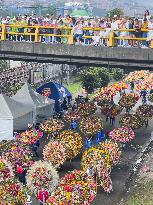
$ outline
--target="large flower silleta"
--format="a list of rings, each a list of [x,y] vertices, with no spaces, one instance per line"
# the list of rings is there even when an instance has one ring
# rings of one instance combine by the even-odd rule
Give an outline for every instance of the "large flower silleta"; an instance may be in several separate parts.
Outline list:
[[[127,126],[132,129],[135,130],[133,129],[138,129],[142,127],[144,123],[144,119],[138,115],[136,114],[125,114],[125,115],[121,117],[119,122],[122,127],[127,127]]]
[[[125,143],[129,142],[135,138],[135,135],[132,129],[131,128],[123,127],[121,128],[117,128],[113,130],[109,133],[110,138],[114,141],[116,142]]]
[[[43,152],[44,160],[51,162],[54,167],[57,168],[61,165],[63,164],[66,159],[66,156],[65,149],[62,143],[57,141],[51,141],[44,147]]]
[[[49,120],[48,120],[44,123],[41,124],[40,127],[41,130],[46,133],[49,134],[61,131],[64,127],[64,124],[62,120],[56,119],[51,119]]]
[[[93,201],[96,196],[96,184],[93,177],[87,176],[88,175],[84,172],[80,170],[77,170],[70,172],[63,177],[60,181],[60,183],[57,189],[53,192],[51,194],[47,202],[48,205],[56,205],[54,204],[60,205],[64,205],[69,204],[76,205],[78,204],[83,205],[88,204],[88,205]]]
[[[79,133],[75,132],[71,130],[66,130],[62,132],[61,132],[59,136],[58,135],[57,139],[63,146],[65,150],[65,153],[66,159],[72,160],[74,158],[80,153],[83,147],[83,142],[82,138]]]
[[[88,136],[96,134],[103,128],[103,121],[99,118],[95,116],[91,116],[85,119],[82,119],[79,126],[80,131],[85,135],[89,135]]]
[[[43,191],[47,191],[50,193],[55,190],[58,185],[59,181],[59,177],[57,172],[50,162],[42,161],[38,161],[34,163],[27,172],[27,177],[26,175],[27,182],[27,186],[31,192],[32,193],[37,197],[38,191],[42,190]]]

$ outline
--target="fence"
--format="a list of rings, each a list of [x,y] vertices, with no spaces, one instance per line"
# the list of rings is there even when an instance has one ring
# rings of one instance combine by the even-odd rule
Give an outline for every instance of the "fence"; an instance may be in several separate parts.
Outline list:
[[[40,26],[34,26],[12,25],[0,25],[0,40],[3,41],[7,40],[14,41],[38,42],[53,43],[58,43],[71,44],[71,45],[75,44],[74,37],[74,29],[71,27],[62,27]],[[140,38],[130,37],[129,33],[134,32],[135,32],[135,29],[127,29],[109,30],[101,28],[83,28],[84,32],[84,36],[81,36],[82,41],[82,45],[83,44],[87,45],[92,43],[94,37],[96,36],[95,32],[101,32],[103,33],[100,37],[99,45],[110,46],[108,47],[122,46],[126,45],[133,41],[138,42],[147,42],[147,38]],[[147,29],[141,29],[142,34],[150,31]],[[150,47],[153,48],[153,34],[150,43]],[[93,33],[92,35],[86,35],[87,30],[88,31],[94,32]]]

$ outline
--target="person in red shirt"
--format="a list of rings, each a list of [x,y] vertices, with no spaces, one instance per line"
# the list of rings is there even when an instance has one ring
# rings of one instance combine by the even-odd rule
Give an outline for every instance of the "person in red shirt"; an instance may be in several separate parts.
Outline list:
[[[45,203],[48,198],[49,194],[48,196],[48,191],[40,190],[42,191],[38,191],[38,194],[37,199],[39,200],[40,204],[41,204]]]

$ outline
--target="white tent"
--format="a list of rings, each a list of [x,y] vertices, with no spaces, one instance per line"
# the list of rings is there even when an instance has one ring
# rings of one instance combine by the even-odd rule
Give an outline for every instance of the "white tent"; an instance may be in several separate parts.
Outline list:
[[[1,94],[0,95],[0,141],[2,140],[6,140],[13,139],[13,130],[24,130],[28,128],[28,124],[33,124],[33,112],[31,107],[18,102],[5,95]]]
[[[35,114],[35,121],[37,116],[50,117],[53,115],[54,111],[55,101],[48,98],[46,98],[39,94],[34,91],[28,83],[25,83],[22,87],[12,98],[17,101],[20,102],[25,103],[23,104],[30,105],[32,107]]]

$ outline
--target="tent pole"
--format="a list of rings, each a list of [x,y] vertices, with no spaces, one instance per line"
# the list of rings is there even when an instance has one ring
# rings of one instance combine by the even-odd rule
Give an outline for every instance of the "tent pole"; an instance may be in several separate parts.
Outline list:
[[[63,76],[64,64],[62,64],[61,75],[61,85],[63,85]]]

